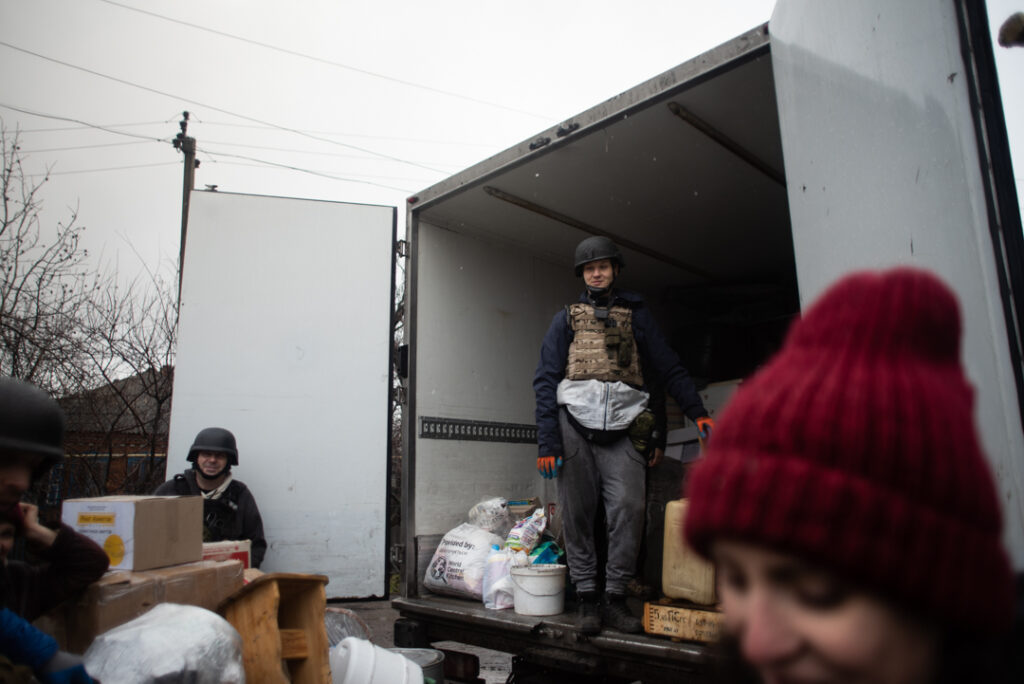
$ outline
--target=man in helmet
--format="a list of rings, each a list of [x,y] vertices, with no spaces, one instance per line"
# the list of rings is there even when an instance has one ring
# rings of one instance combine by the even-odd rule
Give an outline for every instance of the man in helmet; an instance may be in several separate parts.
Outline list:
[[[110,563],[106,553],[91,540],[63,524],[56,532],[38,523],[36,506],[21,502],[22,495],[55,464],[62,460],[64,452],[65,415],[57,402],[42,390],[28,383],[10,378],[0,378],[0,678],[7,681],[76,682],[88,683],[92,681],[85,670],[80,657],[60,651],[54,638],[37,629],[27,621],[75,594],[102,576]],[[46,562],[42,565],[30,565],[15,561],[8,563],[7,556],[17,531],[24,534],[33,550]]]
[[[251,540],[251,566],[257,568],[261,565],[267,547],[261,516],[251,491],[240,481],[233,479],[230,467],[238,465],[238,454],[235,437],[230,431],[216,426],[200,430],[189,451],[187,459],[193,467],[156,488],[155,495],[202,495],[204,507],[204,541]]]
[[[633,577],[644,525],[645,503],[645,467],[658,464],[665,441],[664,430],[635,440],[653,447],[644,455],[633,445],[638,427],[652,418],[645,413],[651,400],[649,387],[663,387],[706,438],[713,425],[685,368],[660,331],[640,295],[614,286],[625,261],[613,240],[599,236],[582,240],[575,250],[575,274],[583,277],[585,288],[578,301],[557,312],[545,336],[534,380],[539,449],[538,468],[543,477],[556,479],[570,575],[579,596],[577,627],[583,634],[595,635],[606,625],[623,632],[640,632],[642,625],[625,604],[626,587]],[[602,502],[606,513],[608,551],[604,574],[604,600],[602,605],[593,520]]]

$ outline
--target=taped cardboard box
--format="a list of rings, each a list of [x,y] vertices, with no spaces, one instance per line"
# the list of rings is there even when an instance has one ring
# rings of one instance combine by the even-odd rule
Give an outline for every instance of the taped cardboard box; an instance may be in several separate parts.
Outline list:
[[[197,561],[202,558],[202,497],[108,496],[93,498],[64,500],[62,510],[62,521],[80,533],[92,539],[106,551],[110,559],[110,569],[140,571]]]
[[[97,582],[89,586],[79,600],[68,602],[48,616],[55,623],[53,633],[64,648],[74,653],[83,653],[97,636],[142,614],[158,603],[174,603],[199,606],[213,611],[225,599],[243,586],[243,568],[238,560],[224,561],[202,561],[141,572],[109,572]]]

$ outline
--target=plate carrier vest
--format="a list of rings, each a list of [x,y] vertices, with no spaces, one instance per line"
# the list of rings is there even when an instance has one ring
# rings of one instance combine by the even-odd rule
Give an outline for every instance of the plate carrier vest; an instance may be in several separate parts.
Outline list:
[[[585,380],[594,379],[607,382],[620,381],[638,388],[643,387],[643,382],[638,353],[632,327],[632,309],[620,306],[612,306],[608,311],[608,318],[604,321],[597,319],[593,305],[582,303],[575,303],[566,307],[568,323],[574,334],[569,350],[565,378],[572,380]]]

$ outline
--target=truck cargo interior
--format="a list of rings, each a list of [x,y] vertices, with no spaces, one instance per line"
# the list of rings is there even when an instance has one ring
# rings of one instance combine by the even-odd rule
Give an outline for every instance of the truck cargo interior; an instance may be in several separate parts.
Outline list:
[[[416,473],[415,510],[408,510],[419,535],[439,535],[457,523],[478,496],[489,493],[553,500],[533,468],[535,445],[433,439],[423,421],[461,421],[533,426],[534,402],[531,383],[541,341],[553,314],[580,294],[581,281],[573,276],[572,253],[579,240],[594,234],[611,236],[623,249],[626,263],[620,284],[644,294],[663,329],[699,386],[746,376],[775,349],[799,305],[770,52],[765,26],[643,84],[650,96],[631,101],[637,89],[606,102],[519,146],[477,165],[410,200],[412,257],[410,287],[415,374],[411,400],[419,439],[411,440]],[[445,367],[471,371],[445,374]]]

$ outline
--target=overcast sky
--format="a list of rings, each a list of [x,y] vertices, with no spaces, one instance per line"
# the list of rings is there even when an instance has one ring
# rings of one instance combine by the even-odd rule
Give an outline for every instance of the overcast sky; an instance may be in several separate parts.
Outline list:
[[[121,272],[138,270],[137,252],[146,263],[177,262],[183,159],[171,146],[183,109],[192,113],[187,132],[197,140],[200,163],[195,186],[217,185],[219,190],[402,206],[406,197],[770,19],[774,0],[515,1],[463,0],[291,0],[0,0],[0,116],[9,132],[20,128],[23,153],[29,173],[52,173],[44,191],[44,223],[64,219],[76,206],[91,250],[109,264],[119,260]],[[1018,179],[1024,163],[1024,50],[995,47]],[[1024,0],[995,0],[988,5],[993,32],[1011,12],[1024,9]]]

